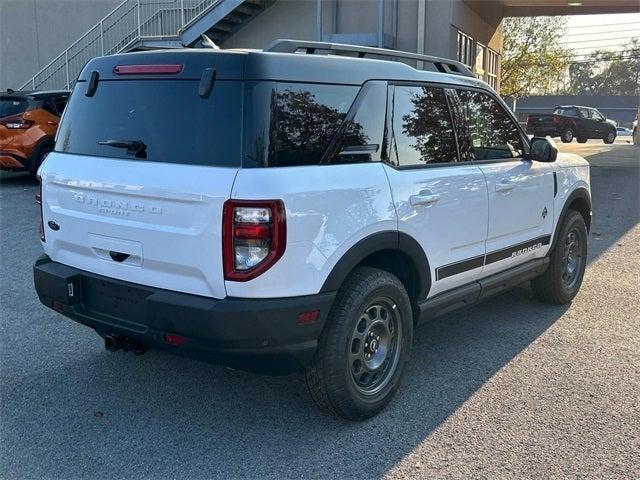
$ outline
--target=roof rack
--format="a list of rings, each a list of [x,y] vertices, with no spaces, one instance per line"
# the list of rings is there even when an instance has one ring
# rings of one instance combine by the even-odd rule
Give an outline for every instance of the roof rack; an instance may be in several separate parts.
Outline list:
[[[395,50],[353,45],[314,41],[310,41],[283,39],[279,39],[270,44],[264,51],[267,52],[290,53],[296,53],[301,50],[308,54],[313,54],[318,50],[339,53],[357,53],[358,58],[363,58],[367,55],[373,55],[385,57],[391,57],[421,61],[433,64],[439,72],[444,73],[460,75],[475,78],[475,75],[465,65],[460,62],[439,57]]]

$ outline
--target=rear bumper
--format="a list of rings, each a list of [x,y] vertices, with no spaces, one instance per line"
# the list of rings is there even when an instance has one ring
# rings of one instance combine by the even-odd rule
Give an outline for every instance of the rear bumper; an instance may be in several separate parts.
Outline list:
[[[301,297],[266,299],[227,298],[219,300],[149,287],[116,280],[76,269],[53,261],[44,255],[34,264],[34,283],[41,302],[75,321],[88,326],[103,334],[120,334],[143,342],[150,347],[189,357],[261,373],[284,373],[301,369],[313,358],[319,337],[335,296],[334,292]],[[319,312],[316,322],[302,325],[298,323],[298,314],[315,310]],[[165,334],[176,334],[186,338],[184,346],[169,345],[165,340]]]

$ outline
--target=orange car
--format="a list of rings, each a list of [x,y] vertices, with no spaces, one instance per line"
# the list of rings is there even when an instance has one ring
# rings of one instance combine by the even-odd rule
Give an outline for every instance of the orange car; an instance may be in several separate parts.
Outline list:
[[[40,92],[14,91],[10,89],[5,92],[0,93],[0,169],[11,171],[27,171],[34,177],[43,159],[54,148],[54,140],[62,112],[68,100],[69,91],[44,91]]]

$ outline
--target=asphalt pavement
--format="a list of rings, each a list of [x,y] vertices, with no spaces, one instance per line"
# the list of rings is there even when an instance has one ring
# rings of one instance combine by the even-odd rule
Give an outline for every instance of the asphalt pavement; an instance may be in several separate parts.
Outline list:
[[[640,478],[640,150],[621,140],[610,146],[598,141],[560,146],[561,150],[583,154],[591,162],[594,215],[589,247],[589,265],[580,294],[570,306],[548,306],[535,301],[526,285],[474,308],[435,320],[418,330],[403,385],[396,398],[380,416],[362,423],[345,423],[316,411],[299,376],[263,377],[155,352],[140,356],[105,351],[97,334],[41,306],[32,287],[31,264],[43,252],[37,238],[38,212],[33,198],[37,188],[21,175],[0,176],[0,477],[5,478],[71,479],[82,478],[190,479],[203,478],[507,478],[555,477]]]

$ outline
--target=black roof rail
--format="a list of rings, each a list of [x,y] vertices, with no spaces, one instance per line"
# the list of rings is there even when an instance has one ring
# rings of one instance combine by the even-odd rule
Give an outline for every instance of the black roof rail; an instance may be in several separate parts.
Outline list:
[[[290,53],[296,53],[301,50],[308,54],[314,54],[316,50],[333,52],[338,53],[356,53],[359,59],[369,55],[416,60],[433,64],[440,73],[455,74],[475,78],[475,76],[465,65],[460,62],[444,58],[402,51],[354,45],[314,41],[295,40],[285,39],[278,39],[271,43],[264,51],[267,52]]]

